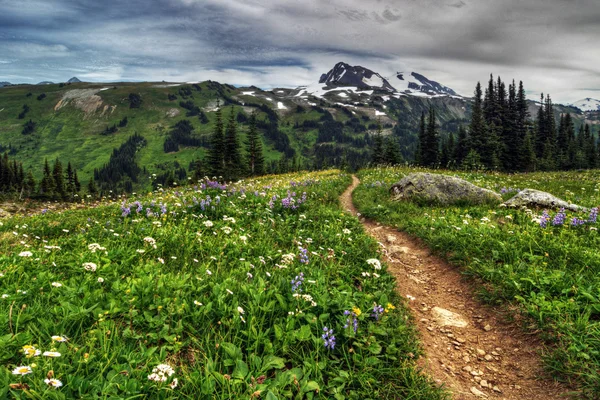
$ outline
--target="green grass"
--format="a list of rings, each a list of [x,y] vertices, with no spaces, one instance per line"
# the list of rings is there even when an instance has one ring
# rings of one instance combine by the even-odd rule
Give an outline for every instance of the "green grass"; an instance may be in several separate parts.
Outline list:
[[[445,399],[448,395],[420,373],[414,362],[421,352],[404,301],[394,292],[394,278],[383,269],[375,269],[367,260],[378,258],[378,246],[356,219],[340,211],[338,196],[350,182],[350,177],[335,170],[326,172],[266,177],[229,188],[180,188],[125,200],[132,214],[123,216],[120,199],[85,209],[2,220],[0,231],[0,397],[46,399],[83,398],[132,399],[136,398],[345,399]],[[163,384],[147,378],[159,364],[169,364],[175,371]],[[37,356],[26,358],[23,345],[60,353],[60,357]],[[306,191],[306,201],[293,210],[282,205],[289,190],[300,200]],[[324,327],[334,329],[336,347],[327,350],[321,337]],[[348,317],[343,311],[353,309],[358,320],[358,331],[344,327]],[[50,371],[64,386],[51,389],[44,381]],[[11,373],[18,366],[30,366],[33,373],[21,376]],[[304,273],[304,280],[295,293],[292,289],[292,280]],[[372,315],[374,304],[387,309],[378,320]],[[52,341],[53,335],[66,336],[67,342]],[[173,390],[168,386],[176,376],[179,385]],[[86,263],[95,263],[96,271],[85,270]],[[139,214],[134,199],[144,204]],[[300,257],[305,248],[308,261]],[[19,388],[9,384],[27,384]]]
[[[600,261],[598,223],[589,223],[577,227],[569,225],[572,217],[588,219],[589,214],[567,212],[566,224],[554,227],[550,220],[546,229],[533,220],[542,214],[542,210],[526,210],[487,206],[444,207],[438,206],[420,206],[410,202],[395,202],[390,200],[389,187],[415,169],[401,168],[363,170],[359,175],[362,183],[354,194],[354,201],[363,215],[396,227],[424,240],[427,245],[462,269],[465,273],[481,279],[481,298],[493,304],[514,304],[526,316],[527,330],[538,330],[548,345],[544,358],[546,367],[559,379],[566,380],[580,387],[583,397],[600,398]],[[520,174],[515,175],[475,173],[457,173],[447,171],[480,186],[495,190],[533,188],[543,190],[586,207],[598,207],[600,203],[600,171]],[[506,199],[514,195],[513,191],[502,195]],[[556,213],[551,211],[549,216],[554,217]]]

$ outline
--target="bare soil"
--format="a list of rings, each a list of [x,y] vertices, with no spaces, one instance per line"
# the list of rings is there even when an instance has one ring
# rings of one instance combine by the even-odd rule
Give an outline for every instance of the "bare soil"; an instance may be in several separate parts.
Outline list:
[[[506,321],[500,310],[483,304],[476,299],[473,283],[468,281],[457,268],[435,256],[418,240],[394,228],[360,217],[352,201],[352,192],[360,182],[354,175],[353,182],[340,198],[343,209],[359,217],[367,233],[374,237],[382,247],[383,258],[388,266],[388,271],[396,277],[397,291],[406,299],[419,331],[424,354],[418,361],[420,367],[439,384],[444,385],[456,400],[483,398],[514,400],[538,400],[566,398],[569,389],[545,376],[541,366],[540,355],[542,347],[536,336],[526,334],[522,328]]]

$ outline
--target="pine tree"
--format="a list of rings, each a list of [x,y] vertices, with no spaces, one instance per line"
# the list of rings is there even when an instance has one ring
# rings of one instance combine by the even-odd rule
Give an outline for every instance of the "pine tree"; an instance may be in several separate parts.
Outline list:
[[[217,107],[215,123],[213,134],[211,140],[211,145],[208,156],[208,161],[210,174],[214,176],[218,176],[224,173],[225,166],[224,162],[225,148],[225,140],[223,130],[223,124],[221,110],[219,106],[219,102],[217,99]]]
[[[68,162],[66,173],[66,187],[65,185],[66,192],[69,197],[72,197],[75,193],[75,186],[73,170],[70,162]]]
[[[402,157],[398,141],[391,135],[386,138],[384,146],[384,163],[390,165],[396,165],[402,163]]]
[[[521,153],[521,165],[523,166],[523,170],[528,172],[536,170],[536,166],[537,162],[536,157],[534,142],[532,137],[531,130],[527,129],[525,135],[523,143],[523,149]]]
[[[249,120],[249,130],[247,135],[246,148],[246,159],[248,164],[247,169],[250,176],[262,175],[264,172],[264,157],[262,147],[262,143],[256,125],[256,114],[252,113]]]
[[[64,199],[66,194],[63,173],[62,165],[59,159],[57,158],[54,163],[52,174],[52,177],[54,181],[55,189],[55,194],[57,198]]]
[[[467,154],[472,150],[481,158],[482,154],[486,153],[486,148],[488,144],[486,123],[484,117],[482,105],[482,92],[480,83],[478,82],[476,87],[473,106],[472,107],[472,114],[471,123],[469,129],[470,146],[469,146]]]
[[[226,180],[234,180],[240,177],[243,168],[240,151],[240,147],[237,135],[237,124],[233,106],[232,106],[229,120],[227,126],[225,138],[225,151],[224,155],[225,167],[225,172],[224,176]]]
[[[524,141],[528,130],[528,120],[530,115],[529,112],[523,82],[520,80],[516,103],[516,112],[515,133],[517,144],[516,158],[517,162],[517,170],[527,170],[526,165],[530,164],[529,157],[530,159],[530,154],[526,154]]]
[[[53,197],[55,189],[55,185],[53,177],[47,159],[45,159],[43,170],[43,176],[40,185],[40,194],[47,198]]]
[[[423,151],[426,139],[426,124],[425,120],[426,120],[425,114],[423,111],[421,115],[420,124],[418,138],[417,147],[415,155],[415,164],[419,165],[423,165]]]
[[[95,183],[93,176],[89,181],[88,184],[88,193],[93,197],[95,197],[97,193],[97,187]]]
[[[79,180],[78,178],[77,171],[78,170],[74,169],[74,179],[75,193],[80,193],[81,189],[81,185]]]
[[[385,163],[384,151],[385,151],[384,141],[382,133],[382,127],[378,119],[377,127],[377,131],[373,139],[373,146],[371,158],[373,165],[381,165]]]
[[[28,196],[34,193],[35,192],[36,184],[35,179],[31,170],[29,170],[26,175],[25,181],[25,185],[24,186]]]
[[[469,147],[467,132],[465,128],[461,124],[458,129],[458,136],[455,148],[453,154],[453,158],[456,164],[457,165],[461,165],[465,157],[467,156]]]
[[[437,129],[436,122],[435,110],[432,106],[429,111],[429,116],[423,149],[423,165],[430,167],[434,167],[438,165],[439,161],[439,137]]]

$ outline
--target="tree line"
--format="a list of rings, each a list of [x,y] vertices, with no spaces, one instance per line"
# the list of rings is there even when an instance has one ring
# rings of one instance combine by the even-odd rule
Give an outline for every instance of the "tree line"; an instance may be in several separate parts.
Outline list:
[[[436,121],[435,110],[430,109],[428,119],[422,113],[418,138],[418,143],[414,159],[416,164],[429,167],[500,170],[510,172],[544,170],[563,170],[600,167],[597,140],[588,125],[582,125],[577,135],[571,113],[561,114],[558,122],[550,95],[542,95],[537,113],[531,120],[522,80],[517,87],[514,81],[507,87],[500,77],[496,80],[491,76],[484,94],[480,82],[476,85],[472,107],[472,115],[468,127],[459,126],[456,139],[451,132],[447,137],[441,138]]]
[[[75,199],[81,188],[76,169],[68,162],[66,170],[64,170],[62,162],[57,158],[51,168],[47,159],[44,161],[42,178],[38,184],[35,179],[31,170],[25,173],[22,163],[8,157],[6,152],[0,159],[0,193],[4,195],[18,195],[22,197],[52,200],[70,201]]]

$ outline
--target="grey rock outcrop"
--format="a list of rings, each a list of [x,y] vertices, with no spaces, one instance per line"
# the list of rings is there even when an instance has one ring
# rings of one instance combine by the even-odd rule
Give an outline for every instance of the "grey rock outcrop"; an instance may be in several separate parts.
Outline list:
[[[577,212],[586,210],[586,208],[573,204],[567,202],[549,193],[533,189],[524,189],[503,204],[508,207],[523,207],[521,206],[530,207],[556,209],[565,208],[563,209]]]
[[[497,193],[487,189],[481,188],[469,182],[459,178],[446,175],[426,173],[412,173],[402,179],[391,187],[390,191],[394,200],[413,200],[418,202],[438,204],[442,205],[457,204],[497,204],[502,201],[501,196]]]

